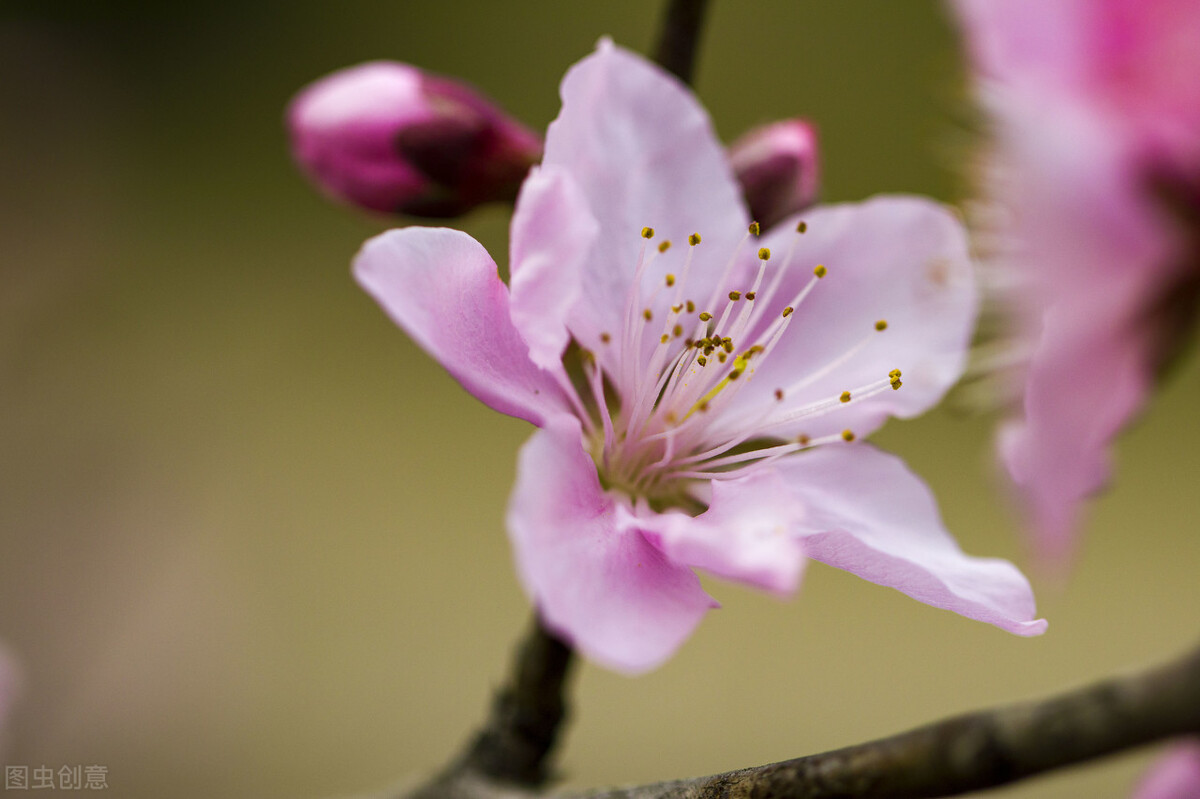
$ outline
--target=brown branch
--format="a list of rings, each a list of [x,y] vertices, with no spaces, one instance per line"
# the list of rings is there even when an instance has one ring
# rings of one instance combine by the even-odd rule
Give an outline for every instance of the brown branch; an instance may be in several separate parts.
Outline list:
[[[657,63],[688,84],[692,83],[696,52],[708,0],[670,0],[660,28],[654,58]]]
[[[1175,662],[1134,675],[1116,678],[1045,700],[963,715],[887,738],[818,755],[701,778],[629,788],[576,793],[560,799],[764,799],[769,796],[796,799],[832,799],[836,797],[887,797],[891,799],[918,799],[947,796],[994,787],[1160,740],[1200,732],[1200,652],[1198,648]]]
[[[567,713],[563,690],[572,666],[572,651],[567,645],[547,631],[535,617],[525,639],[517,650],[509,680],[495,695],[488,720],[458,759],[448,769],[447,776],[468,772],[481,777],[518,786],[537,787],[544,783],[548,775],[547,761],[556,742],[561,724]]]

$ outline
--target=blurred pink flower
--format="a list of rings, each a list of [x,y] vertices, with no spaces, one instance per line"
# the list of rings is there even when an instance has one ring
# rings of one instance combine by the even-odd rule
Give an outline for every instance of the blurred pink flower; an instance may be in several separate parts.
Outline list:
[[[1200,799],[1200,740],[1191,739],[1186,741],[1172,745],[1164,756],[1156,762],[1138,785],[1133,795],[1133,799]]]
[[[1170,355],[1181,321],[1192,311],[1198,275],[1195,228],[1189,235],[1184,219],[1200,220],[1200,20],[1200,4],[1190,0],[957,0],[982,100],[991,117],[994,144],[983,180],[998,220],[996,270],[1014,283],[1013,330],[1028,359],[1022,370],[1023,408],[1000,433],[1001,456],[1028,508],[1039,553],[1049,561],[1064,562],[1072,553],[1080,500],[1102,488],[1110,475],[1110,442],[1146,402],[1156,371]]]
[[[406,228],[368,240],[355,260],[355,276],[393,318],[470,392],[493,408],[541,427],[522,450],[507,521],[521,580],[547,624],[598,663],[630,673],[653,668],[671,655],[715,603],[702,588],[691,567],[782,594],[796,589],[805,555],[900,590],[916,599],[1027,636],[1043,631],[1027,580],[1008,562],[967,557],[945,530],[929,490],[896,458],[849,439],[875,431],[889,416],[913,417],[935,404],[962,371],[977,305],[964,232],[953,214],[924,198],[892,197],[812,210],[803,226],[796,218],[756,241],[731,170],[705,112],[683,85],[639,57],[604,41],[562,81],[562,111],[547,133],[545,162],[524,182],[511,230],[511,291],[500,281],[494,260],[467,234],[447,229]]]
[[[463,83],[430,74],[405,64],[379,61],[344,69],[313,83],[298,94],[288,108],[287,119],[295,159],[313,181],[333,197],[376,211],[438,217],[456,216],[484,202],[513,199],[530,166],[541,156],[540,138]]]
[[[729,158],[752,216],[765,228],[769,228],[786,218],[806,209],[816,202],[819,185],[817,133],[814,125],[802,119],[789,119],[754,128],[737,139],[729,148]]]

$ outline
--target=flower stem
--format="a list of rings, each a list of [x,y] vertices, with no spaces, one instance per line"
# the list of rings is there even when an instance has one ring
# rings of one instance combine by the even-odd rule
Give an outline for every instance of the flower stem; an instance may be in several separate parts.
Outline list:
[[[669,0],[665,15],[661,24],[654,57],[655,61],[686,84],[692,84],[696,53],[708,0]]]

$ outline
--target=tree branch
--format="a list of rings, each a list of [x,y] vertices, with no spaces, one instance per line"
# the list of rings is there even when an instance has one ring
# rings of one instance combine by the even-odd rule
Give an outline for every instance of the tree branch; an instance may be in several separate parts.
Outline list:
[[[831,799],[835,797],[888,797],[892,799],[920,799],[947,796],[998,786],[1163,739],[1200,732],[1200,648],[1177,661],[1134,675],[1112,679],[1048,699],[963,715],[883,739],[822,754],[707,777],[622,789],[576,793],[562,799],[761,799],[765,797],[788,797],[792,799]]]
[[[708,0],[670,0],[660,27],[654,57],[655,61],[687,84],[692,84],[696,52]]]
[[[402,795],[406,799],[764,799],[781,796],[790,799],[848,799],[852,797],[886,797],[890,799],[929,799],[991,788],[1161,740],[1200,732],[1200,651],[1199,647],[1174,662],[1131,675],[1110,679],[1048,699],[966,714],[886,738],[817,755],[710,776],[622,788],[564,792],[537,792],[487,778],[475,770],[452,770],[425,787]],[[489,734],[486,728],[474,748]],[[494,712],[492,723],[504,715]]]
[[[447,775],[470,772],[481,777],[520,786],[537,787],[544,783],[548,775],[547,760],[557,740],[559,729],[567,711],[563,688],[569,676],[573,659],[571,649],[543,627],[535,615],[529,631],[514,657],[512,674],[494,698],[488,720],[462,754],[447,770]]]

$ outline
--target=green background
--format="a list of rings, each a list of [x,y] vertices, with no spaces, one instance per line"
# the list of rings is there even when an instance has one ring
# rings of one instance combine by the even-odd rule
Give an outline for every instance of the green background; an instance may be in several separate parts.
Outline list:
[[[301,85],[343,65],[386,56],[469,80],[539,130],[558,112],[557,81],[604,34],[641,52],[649,48],[660,7],[642,2],[276,2],[8,4],[0,34],[0,636],[23,661],[25,687],[3,763],[107,765],[113,797],[326,797],[372,790],[440,766],[480,718],[530,612],[514,576],[502,521],[518,448],[531,429],[479,405],[402,335],[349,279],[348,262],[362,240],[389,224],[325,202],[291,167],[281,122],[284,105]],[[949,525],[969,552],[1014,558],[1032,573],[1049,633],[1021,640],[814,563],[797,598],[787,603],[710,580],[723,605],[664,668],[635,680],[583,666],[560,765],[569,786],[627,783],[713,772],[851,744],[969,709],[1041,695],[1173,654],[1194,641],[1200,604],[1196,396],[1200,382],[1192,357],[1119,446],[1116,489],[1093,506],[1082,556],[1069,580],[1033,573],[992,463],[990,417],[939,413],[887,427],[875,440],[902,455],[935,489]],[[825,199],[841,201],[897,190],[962,201],[970,121],[953,29],[936,2],[714,2],[696,87],[727,142],[752,125],[801,113],[820,125]],[[1149,759],[1150,750],[990,794],[1008,797],[1122,797]],[[502,208],[477,212],[461,224],[502,258],[508,216]]]

